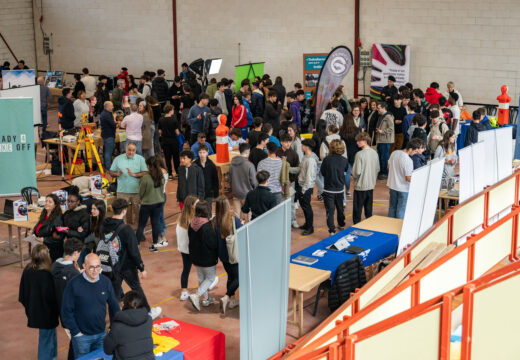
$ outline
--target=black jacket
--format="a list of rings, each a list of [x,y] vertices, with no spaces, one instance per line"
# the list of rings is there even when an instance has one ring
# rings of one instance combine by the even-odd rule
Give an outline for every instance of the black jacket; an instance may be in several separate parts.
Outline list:
[[[49,221],[49,219],[44,220],[41,227],[39,229],[37,233],[36,231],[39,221],[33,229],[33,233],[38,237],[43,237],[44,241],[43,242],[49,249],[52,261],[54,261],[63,255],[63,248],[64,232],[57,232],[56,228],[63,226],[63,220],[62,215],[58,215],[53,221]],[[54,237],[53,234],[58,234],[57,238]]]
[[[199,199],[203,200],[205,197],[205,186],[204,175],[203,171],[197,164],[193,163],[189,168],[182,166],[179,167],[179,172],[177,194],[177,202],[183,202],[187,195],[196,195]],[[188,177],[186,177],[186,170],[188,173]]]
[[[74,127],[74,123],[75,117],[73,104],[71,100],[63,96],[58,98],[58,112],[62,115],[58,118],[61,125],[64,130],[72,129]]]
[[[27,326],[31,328],[46,329],[52,329],[58,327],[58,320],[59,310],[55,290],[54,280],[52,275],[49,271],[43,270],[34,270],[29,263],[24,270],[20,281],[19,294],[19,302],[23,304],[28,321]]]
[[[153,321],[147,312],[145,308],[139,308],[137,309],[130,309],[121,311],[115,314],[112,320],[110,331],[104,339],[104,352],[110,355],[114,354],[114,360],[138,360],[154,360],[152,332]]]
[[[416,127],[418,128],[415,128],[411,138],[420,138],[423,142],[425,145],[425,149],[423,153],[423,154],[428,160],[431,156],[431,154],[429,149],[427,145],[427,133],[425,129],[423,129]]]
[[[324,190],[338,192],[343,190],[345,186],[345,173],[348,169],[348,161],[344,156],[340,155],[333,154],[329,154],[322,162],[320,171],[324,178]]]
[[[73,263],[67,264],[63,264],[58,258],[58,261],[54,262],[52,266],[52,275],[54,279],[55,288],[57,304],[58,304],[58,309],[62,310],[61,309],[62,300],[64,291],[66,286],[69,281],[80,273],[75,267]]]
[[[152,92],[155,94],[157,101],[161,102],[165,102],[168,98],[168,85],[166,81],[163,77],[156,77],[152,82]]]
[[[356,256],[341,264],[338,268],[337,268],[333,282],[328,294],[328,306],[332,313],[345,302],[355,290],[357,288],[361,288],[366,282],[366,276],[362,262],[358,256]]]
[[[286,93],[286,89],[285,88],[282,84],[278,83],[275,83],[272,87],[272,89],[276,91],[277,95],[277,101],[279,101],[282,105],[283,106],[285,102]]]
[[[220,124],[218,117],[222,114],[222,110],[218,106],[210,110],[209,116],[206,116],[205,121],[203,125],[203,130],[207,137],[207,141],[213,146],[216,141],[216,129]]]
[[[342,139],[344,142],[346,146],[348,162],[353,166],[355,158],[355,156],[360,149],[357,145],[355,138],[355,137],[362,131],[358,129],[353,137],[346,138],[342,137]]]
[[[219,196],[219,182],[217,170],[215,164],[209,159],[207,159],[205,167],[202,167],[200,159],[198,159],[194,162],[203,170],[204,181],[205,197],[206,198],[210,197],[215,198]]]
[[[233,98],[233,93],[230,89],[226,88],[224,91],[225,101],[226,99],[226,105],[228,112],[227,126],[230,126],[232,117],[232,108],[234,103]]]
[[[393,96],[397,94],[398,94],[398,90],[396,86],[394,85],[391,87],[387,85],[383,87],[382,92],[382,99],[383,101],[389,101],[388,102],[390,105],[393,100]],[[389,97],[389,99],[387,100],[387,97]]]
[[[209,221],[203,225],[196,231],[192,227],[193,223],[189,225],[188,231],[190,259],[194,265],[201,267],[208,267],[215,266],[218,261],[218,241],[216,233],[213,228],[212,224]]]
[[[64,226],[69,227],[67,234],[68,238],[74,237],[82,241],[88,236],[89,232],[90,222],[90,218],[89,214],[85,205],[79,205],[73,210],[67,210],[63,215],[63,220]],[[83,230],[81,233],[77,229],[81,226]]]
[[[118,266],[120,270],[129,269],[137,269],[144,272],[144,264],[141,257],[137,242],[136,234],[129,225],[125,225],[118,233],[117,238],[119,239],[120,245],[118,252],[119,258]],[[103,225],[103,233],[106,234],[110,233],[116,230],[119,225],[123,222],[123,220],[112,218],[105,218]]]
[[[242,212],[246,214],[250,211],[252,212],[252,220],[259,216],[268,211],[276,206],[276,199],[274,195],[268,187],[259,185],[256,189],[251,190],[247,195],[243,206],[242,207]]]
[[[267,123],[271,124],[273,128],[273,134],[277,135],[280,127],[280,115],[282,107],[281,104],[275,105],[277,104],[273,104],[270,100],[266,104],[264,112],[264,124]]]
[[[482,131],[486,131],[487,129],[485,125],[479,122],[479,123],[472,122],[469,127],[467,131],[465,139],[464,144],[465,147],[478,142],[478,132]]]

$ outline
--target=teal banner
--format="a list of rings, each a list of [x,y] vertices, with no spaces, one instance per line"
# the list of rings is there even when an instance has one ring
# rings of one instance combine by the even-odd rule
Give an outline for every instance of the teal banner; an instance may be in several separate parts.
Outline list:
[[[0,195],[11,195],[20,194],[21,188],[29,186],[36,187],[35,153],[34,146],[33,111],[33,98],[0,98]]]

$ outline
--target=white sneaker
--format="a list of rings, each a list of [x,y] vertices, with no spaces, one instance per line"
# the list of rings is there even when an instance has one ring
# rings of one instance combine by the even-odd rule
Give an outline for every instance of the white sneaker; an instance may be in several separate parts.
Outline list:
[[[196,310],[200,311],[200,298],[195,294],[191,294],[190,296],[189,294],[189,299],[192,304]]]
[[[155,247],[160,248],[160,247],[164,247],[168,246],[168,242],[163,240],[164,241],[159,241],[156,245],[155,243]]]
[[[209,298],[202,300],[202,306],[207,307],[213,305],[215,301],[215,298],[211,297],[207,297]]]
[[[211,285],[210,284],[209,290],[210,290],[214,289],[217,285],[219,281],[218,275],[217,277],[216,275],[215,279]]]
[[[231,309],[235,308],[239,306],[239,300],[235,299],[237,298],[232,298],[229,303],[229,308]]]
[[[185,291],[184,290],[181,294],[180,299],[180,301],[184,301],[188,300],[190,295],[189,292]]]
[[[296,229],[300,228],[299,227],[299,226],[296,220],[292,221],[292,227]]]
[[[160,315],[162,311],[161,307],[157,306],[159,307],[154,307],[150,309],[149,316],[154,320]]]
[[[225,314],[229,301],[229,297],[230,296],[226,295],[220,299],[220,307],[222,314]]]

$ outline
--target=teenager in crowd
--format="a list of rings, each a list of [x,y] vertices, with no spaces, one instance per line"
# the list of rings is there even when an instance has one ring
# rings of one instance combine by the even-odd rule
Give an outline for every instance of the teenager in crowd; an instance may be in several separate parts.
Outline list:
[[[48,247],[51,260],[52,263],[63,255],[63,244],[64,234],[56,229],[59,227],[64,227],[63,222],[62,211],[60,205],[60,201],[57,195],[53,194],[46,195],[46,198],[44,208],[40,215],[38,222],[31,232],[36,236],[37,240]]]
[[[179,177],[177,191],[177,200],[179,203],[181,211],[183,209],[185,196],[194,195],[201,199],[205,199],[205,184],[203,171],[196,163],[192,163],[194,156],[193,151],[185,150],[181,152],[180,156]]]
[[[280,117],[282,106],[280,102],[277,102],[277,94],[275,90],[270,90],[268,93],[268,100],[265,107],[264,114],[264,124],[270,124],[272,127],[275,134],[277,134],[280,127]]]
[[[232,115],[231,128],[237,128],[241,130],[243,140],[247,139],[247,130],[248,132],[247,123],[247,112],[246,108],[243,103],[243,99],[240,94],[236,94],[233,98],[233,103],[234,103],[232,111]]]
[[[74,123],[74,127],[81,128],[82,124],[82,120],[85,116],[88,121],[90,110],[90,103],[87,99],[86,94],[87,93],[83,90],[78,91],[76,99],[73,104],[75,117]]]
[[[274,130],[272,125],[268,123],[265,123],[262,127],[262,132],[266,133],[268,136],[268,141],[271,142],[275,143],[278,147],[281,145],[277,137],[273,135]]]
[[[405,147],[406,143],[411,139],[409,129],[411,128],[413,119],[416,114],[415,111],[417,107],[416,103],[413,101],[409,101],[408,106],[407,114],[404,119],[402,124],[403,126],[404,142],[403,144]],[[413,135],[413,130],[412,133]]]
[[[388,178],[388,162],[391,146],[394,142],[394,119],[392,114],[388,112],[388,106],[386,102],[378,102],[377,109],[379,116],[375,131],[377,148],[380,164],[380,173],[377,179],[383,180]]]
[[[298,197],[305,219],[305,223],[300,228],[304,230],[302,234],[304,236],[312,234],[314,232],[313,221],[313,212],[311,204],[311,199],[318,171],[319,158],[313,151],[316,143],[311,139],[306,139],[302,141],[302,148],[304,156],[299,166],[299,173],[298,177],[299,191]]]
[[[38,360],[57,359],[57,337],[56,328],[58,324],[59,308],[56,296],[55,286],[53,277],[51,273],[51,260],[48,249],[45,245],[38,244],[32,248],[31,255],[31,261],[24,270],[20,281],[18,301],[24,306],[27,319],[27,327],[39,329],[38,350]]]
[[[140,101],[138,107],[138,112],[142,115],[143,119],[141,130],[142,134],[142,148],[143,156],[147,159],[154,156],[153,135],[155,132],[155,127],[152,120],[153,116],[151,108],[147,106],[146,101]]]
[[[164,108],[164,116],[159,120],[158,129],[160,137],[160,143],[163,151],[168,174],[170,179],[173,179],[173,170],[175,170],[175,176],[178,177],[178,169],[180,164],[179,155],[179,146],[178,137],[180,133],[177,119],[174,115],[174,110],[173,106],[168,104]],[[173,162],[173,169],[172,166],[172,160]]]
[[[202,170],[203,174],[205,194],[204,198],[208,203],[211,212],[212,206],[212,199],[219,196],[219,189],[220,185],[217,170],[215,164],[208,157],[208,148],[204,145],[200,145],[198,151],[198,158],[195,162]]]
[[[363,124],[359,120],[356,124],[355,118],[356,119],[354,112],[358,115],[358,120],[360,111],[358,105],[354,105],[352,113],[345,115],[342,126],[339,130],[339,134],[343,142],[345,143],[347,152],[347,157],[349,164],[349,168],[345,174],[346,190],[346,196],[349,197],[351,196],[350,190],[351,170],[354,164],[355,155],[359,150],[356,140],[356,136],[364,130],[359,126]]]
[[[195,96],[191,89],[189,85],[185,84],[183,87],[183,92],[180,99],[181,114],[180,119],[181,128],[184,135],[187,141],[190,137],[191,126],[188,121],[188,115],[191,108],[195,103]]]
[[[125,116],[122,121],[120,127],[126,129],[126,135],[128,140],[125,143],[125,148],[131,142],[135,143],[137,155],[142,155],[142,143],[143,135],[142,131],[143,123],[143,116],[138,113],[138,105],[134,104],[130,104],[130,114]]]
[[[269,141],[269,135],[264,132],[259,135],[258,140],[256,147],[252,148],[250,151],[249,157],[249,161],[254,165],[255,169],[257,169],[259,162],[266,158],[267,158],[267,154],[264,150],[266,146]]]
[[[245,141],[242,137],[242,133],[240,129],[238,128],[234,128],[229,132],[228,141],[228,147],[229,151],[236,151],[241,143],[244,143]]]
[[[382,90],[382,98],[385,102],[389,102],[394,96],[398,94],[398,90],[394,84],[395,84],[396,80],[394,76],[390,75],[387,80],[387,84]]]
[[[218,243],[217,236],[210,222],[210,211],[207,201],[201,200],[195,205],[195,214],[191,221],[188,229],[189,247],[189,254],[191,261],[197,269],[199,286],[198,287],[196,293],[189,295],[189,299],[196,310],[200,311],[200,305],[206,307],[214,304],[214,298],[209,296],[208,292],[216,277],[216,265],[218,261]]]
[[[61,309],[63,294],[67,285],[70,280],[80,274],[80,267],[78,263],[80,256],[83,252],[84,243],[76,238],[69,238],[64,244],[64,253],[63,257],[58,259],[53,263],[51,272],[54,278],[56,293],[56,297],[58,305],[58,309]],[[68,360],[74,360],[74,354],[72,342],[70,340],[68,354]]]
[[[313,151],[318,158],[318,166],[316,179],[317,193],[317,197],[319,201],[322,201],[322,194],[324,185],[323,181],[323,177],[320,172],[321,162],[320,155],[321,145],[326,139],[328,135],[326,121],[321,119],[317,121],[315,131],[314,129],[312,139],[315,144]]]
[[[327,226],[331,235],[335,233],[336,229],[334,223],[334,211],[336,208],[338,226],[339,230],[343,230],[345,226],[345,219],[343,206],[343,202],[345,183],[345,173],[348,169],[348,163],[347,158],[343,156],[346,150],[343,141],[336,139],[331,141],[330,146],[330,152],[323,160],[320,171],[324,178],[324,190],[322,194],[326,210]]]
[[[340,127],[343,121],[343,115],[338,109],[339,104],[338,100],[332,100],[330,109],[324,111],[320,118],[321,119],[325,120],[327,123],[327,127],[331,126],[329,125],[334,125],[338,128]]]
[[[270,174],[269,183],[267,186],[275,196],[278,205],[283,201],[283,193],[280,181],[280,176],[282,168],[282,160],[275,154],[278,149],[275,143],[270,142],[266,145],[268,157],[259,162],[257,169],[259,171],[265,170]]]
[[[68,208],[62,216],[64,227],[69,228],[63,230],[67,237],[68,238],[74,237],[84,242],[89,233],[90,223],[89,215],[86,206],[81,204],[80,196],[78,193],[70,192],[67,198],[67,202]]]
[[[228,278],[226,286],[226,295],[220,299],[221,310],[224,315],[228,307],[232,309],[239,305],[239,301],[235,297],[235,293],[239,286],[238,267],[238,263],[232,265],[229,261],[229,256],[226,244],[226,238],[233,234],[233,228],[238,229],[242,226],[240,219],[234,215],[228,200],[225,196],[219,196],[216,200],[216,210],[215,215],[212,220],[212,222],[218,241],[218,256],[222,263],[227,274]]]
[[[434,154],[436,150],[438,145],[443,139],[444,135],[449,129],[448,125],[444,121],[440,113],[437,109],[430,112],[431,124],[430,131],[427,139],[427,143],[430,154]]]
[[[233,198],[233,206],[236,216],[240,217],[241,208],[244,204],[247,193],[253,189],[258,185],[256,179],[256,171],[253,163],[248,160],[250,152],[250,145],[246,143],[239,144],[240,155],[234,157],[231,161],[229,172],[229,181]]]
[[[355,224],[361,221],[361,215],[364,208],[365,218],[372,217],[373,197],[373,191],[375,187],[379,170],[379,159],[377,153],[370,145],[371,137],[365,132],[361,132],[356,135],[355,140],[360,150],[356,153],[351,174],[354,181],[353,216],[353,223]]]
[[[330,151],[330,145],[332,141],[337,140],[341,141],[342,143],[341,137],[339,134],[339,128],[334,125],[329,125],[327,128],[327,132],[328,134],[325,139],[325,140],[322,141],[320,149],[320,159],[323,161]],[[343,155],[347,160],[347,156],[346,146],[344,146],[345,151]]]
[[[374,144],[376,143],[375,135],[376,133],[375,131],[377,127],[378,117],[379,119],[379,114],[377,110],[377,100],[373,99],[371,99],[369,103],[369,109],[368,116],[364,116],[365,123],[367,127],[367,131],[371,138],[371,143]]]
[[[301,140],[299,134],[299,130],[296,124],[294,123],[290,123],[287,129],[287,134],[290,136],[291,142],[290,146],[296,153],[298,156],[300,162],[303,158],[303,154],[301,144]]]
[[[153,319],[148,315],[143,297],[139,292],[132,290],[125,294],[123,301],[123,306],[122,311],[116,313],[112,320],[110,331],[104,339],[103,344],[104,352],[109,355],[114,355],[114,360],[133,359],[152,360],[156,359],[153,351],[154,346],[152,336]]]
[[[473,119],[467,131],[464,144],[465,147],[478,142],[478,132],[487,130],[486,126],[481,122],[484,118],[484,114],[482,114],[479,110],[475,110],[472,115]]]
[[[277,149],[276,154],[279,158],[285,157],[290,167],[289,175],[289,179],[291,183],[291,187],[297,192],[297,183],[299,168],[300,160],[298,155],[296,151],[291,148],[292,139],[290,135],[285,134],[280,137],[281,147]],[[299,228],[298,224],[296,220],[296,204],[294,200],[295,196],[293,194],[291,204],[292,204],[291,211],[291,219],[292,227]]]
[[[181,255],[183,266],[181,277],[181,291],[180,300],[185,301],[189,299],[188,284],[188,280],[192,264],[189,254],[189,246],[188,229],[195,212],[195,207],[199,199],[194,195],[188,195],[185,199],[184,206],[181,211],[181,214],[178,220],[176,227],[177,248]]]
[[[85,240],[86,249],[83,251],[87,254],[95,250],[100,240],[104,237],[103,232],[103,223],[105,218],[106,212],[106,206],[104,200],[95,200],[92,204],[89,219],[89,233]]]
[[[407,145],[404,150],[397,150],[393,152],[388,163],[389,173],[387,184],[390,190],[390,199],[388,216],[394,218],[403,219],[406,207],[412,172],[413,172],[413,162],[411,158],[422,146],[425,146],[422,140],[417,138],[412,138]]]
[[[248,137],[247,141],[249,144],[251,148],[253,148],[257,146],[258,140],[259,135],[262,133],[262,127],[263,119],[259,117],[255,117],[253,120],[253,129],[248,132]]]
[[[434,154],[434,158],[441,158],[445,157],[445,161],[442,178],[447,178],[455,176],[455,168],[457,161],[457,143],[456,145],[457,135],[453,131],[449,130],[444,134],[443,141],[439,143],[439,144]]]
[[[407,110],[402,104],[403,96],[397,93],[393,98],[391,106],[389,106],[388,111],[393,115],[394,119],[394,142],[391,147],[390,153],[397,149],[401,149],[403,145],[404,139],[404,132],[403,122],[407,114]]]
[[[413,162],[413,169],[415,170],[423,166],[427,165],[428,159],[424,155],[426,144],[422,143],[422,146],[418,149],[417,149],[416,153],[410,156]]]
[[[268,211],[277,205],[277,200],[275,196],[268,187],[270,175],[268,171],[257,171],[256,178],[258,185],[256,188],[248,192],[244,204],[241,209],[243,214],[247,214],[251,211],[251,220],[253,220],[257,217]],[[246,216],[242,220],[247,221]]]

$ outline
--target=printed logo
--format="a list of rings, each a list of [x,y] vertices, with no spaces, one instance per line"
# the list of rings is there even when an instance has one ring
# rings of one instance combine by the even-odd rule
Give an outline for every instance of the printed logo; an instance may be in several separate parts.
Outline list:
[[[342,57],[338,56],[332,59],[330,67],[332,72],[337,75],[341,75],[342,73],[346,72],[347,68],[346,60]]]

